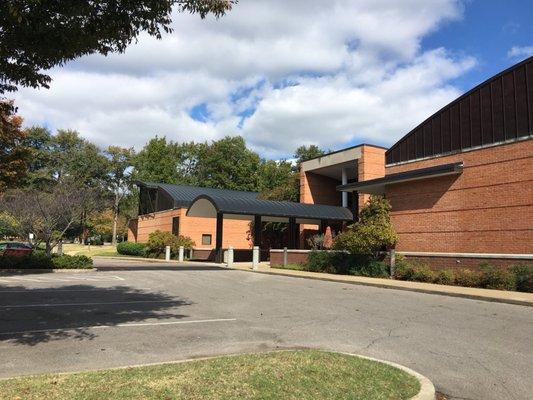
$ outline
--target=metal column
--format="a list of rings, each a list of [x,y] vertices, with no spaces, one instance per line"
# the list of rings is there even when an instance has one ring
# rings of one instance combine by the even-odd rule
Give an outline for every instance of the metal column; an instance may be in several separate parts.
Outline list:
[[[219,263],[223,261],[222,247],[223,239],[223,214],[219,212],[217,213],[216,222],[216,234],[215,257],[215,262]]]

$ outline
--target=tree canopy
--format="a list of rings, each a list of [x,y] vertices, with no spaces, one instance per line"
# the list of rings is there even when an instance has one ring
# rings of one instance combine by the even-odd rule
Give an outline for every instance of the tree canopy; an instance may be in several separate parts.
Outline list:
[[[0,4],[0,94],[14,91],[20,86],[37,88],[42,87],[48,88],[51,80],[50,76],[43,72],[81,56],[96,53],[105,55],[115,52],[121,52],[143,32],[160,39],[164,32],[171,32],[171,12],[175,5],[178,12],[198,13],[202,19],[211,13],[219,18],[231,9],[235,0],[109,0],[95,1],[73,0],[67,1],[45,0],[3,0]]]

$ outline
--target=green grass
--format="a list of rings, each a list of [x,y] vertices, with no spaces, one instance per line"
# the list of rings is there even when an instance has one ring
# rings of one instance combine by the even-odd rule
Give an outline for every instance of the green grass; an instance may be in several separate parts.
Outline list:
[[[91,245],[91,246],[79,244],[63,244],[63,251],[65,254],[74,255],[97,256],[117,256],[119,255],[116,250],[116,246],[97,246]]]
[[[47,375],[11,379],[0,382],[0,391],[3,399],[77,399],[90,400],[111,399],[115,400],[126,399],[272,399],[305,400],[338,399],[378,400],[385,399],[407,399],[418,393],[420,389],[418,381],[407,373],[387,365],[347,355],[310,350],[255,354],[195,361],[191,362],[71,374]]]

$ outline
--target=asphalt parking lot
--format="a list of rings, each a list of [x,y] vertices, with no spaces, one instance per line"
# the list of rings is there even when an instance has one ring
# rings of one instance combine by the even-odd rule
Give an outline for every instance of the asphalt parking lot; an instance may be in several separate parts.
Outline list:
[[[96,261],[99,272],[0,276],[0,377],[48,372],[73,371],[176,360],[194,357],[295,347],[310,347],[358,353],[403,364],[429,377],[441,392],[458,399],[530,399],[533,388],[533,308],[524,306],[503,304],[346,284],[260,274],[192,264],[173,268],[165,264],[100,259]]]

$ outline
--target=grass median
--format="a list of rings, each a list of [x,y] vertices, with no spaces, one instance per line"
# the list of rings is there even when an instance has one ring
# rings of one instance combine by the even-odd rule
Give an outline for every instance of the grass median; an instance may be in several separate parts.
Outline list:
[[[342,399],[376,400],[385,399],[409,399],[421,390],[417,379],[403,371],[384,364],[348,355],[311,350],[299,350],[225,357],[187,362],[69,374],[59,374],[17,378],[0,381],[0,393],[7,399],[82,399],[86,400],[99,399],[295,399],[299,400]]]

